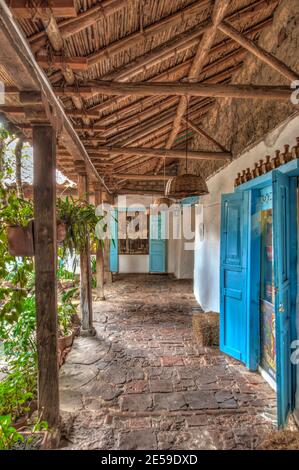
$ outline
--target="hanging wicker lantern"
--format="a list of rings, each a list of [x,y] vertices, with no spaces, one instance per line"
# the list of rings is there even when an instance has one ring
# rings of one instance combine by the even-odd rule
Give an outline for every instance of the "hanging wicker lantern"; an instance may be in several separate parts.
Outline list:
[[[186,96],[187,107],[186,105],[186,120],[185,118],[186,126],[186,151],[185,174],[184,174],[170,178],[167,182],[165,190],[165,196],[171,197],[177,199],[182,199],[188,197],[205,195],[209,193],[205,180],[199,175],[195,175],[188,173],[188,138],[187,140],[188,132],[188,125],[189,121],[188,117],[189,107],[189,100]]]
[[[176,199],[180,199],[193,196],[200,196],[205,195],[209,193],[205,180],[200,176],[189,174],[183,174],[169,179],[166,186],[166,196],[175,198]]]
[[[156,206],[164,206],[162,205],[169,207],[173,204],[174,201],[171,199],[165,196],[163,196],[155,199],[153,205]]]
[[[164,195],[161,197],[155,199],[153,205],[153,206],[157,207],[160,206],[164,206],[168,208],[172,205],[174,201],[167,197],[166,197],[165,193],[166,189],[166,185],[165,180],[166,182],[165,175],[165,156],[164,159]]]

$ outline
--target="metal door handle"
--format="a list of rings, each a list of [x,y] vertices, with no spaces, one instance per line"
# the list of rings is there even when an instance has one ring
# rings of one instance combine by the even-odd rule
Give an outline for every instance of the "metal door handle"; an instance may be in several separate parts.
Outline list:
[[[284,313],[285,312],[283,303],[280,303],[279,305],[279,309],[278,309],[280,313]]]

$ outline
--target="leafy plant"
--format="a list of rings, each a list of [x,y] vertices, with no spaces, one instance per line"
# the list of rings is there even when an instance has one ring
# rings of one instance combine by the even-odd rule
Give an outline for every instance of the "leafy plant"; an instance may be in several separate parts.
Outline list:
[[[35,335],[36,325],[35,304],[35,300],[33,295],[23,299],[21,313],[13,324],[4,319],[0,324],[0,336],[3,341],[3,351],[5,355],[8,366],[8,373],[4,380],[0,383],[0,414],[6,414],[10,413],[15,418],[27,412],[30,401],[36,396],[37,378],[37,357]]]
[[[19,441],[23,441],[24,439],[22,435],[18,433],[14,427],[12,425],[12,419],[10,415],[5,415],[7,416],[0,416],[0,450],[8,450],[12,448],[14,444],[18,442]]]
[[[5,191],[3,188],[2,193],[5,197],[0,207],[0,221],[7,225],[14,225],[27,226],[29,222],[33,217],[33,207],[32,202],[18,197],[15,192],[16,191],[6,189]]]
[[[58,314],[59,326],[61,331],[64,336],[70,335],[70,330],[72,318],[76,313],[76,307],[73,303],[73,299],[78,293],[78,287],[73,288],[68,290],[64,292],[61,297],[61,301],[58,305]]]
[[[85,247],[88,236],[90,237],[91,241],[95,241],[95,229],[98,222],[104,217],[95,215],[95,209],[93,205],[81,200],[75,200],[71,197],[67,197],[64,199],[58,199],[57,204],[57,218],[65,222],[67,230],[66,238],[63,243],[64,251],[68,250],[72,256],[76,253],[80,253]]]

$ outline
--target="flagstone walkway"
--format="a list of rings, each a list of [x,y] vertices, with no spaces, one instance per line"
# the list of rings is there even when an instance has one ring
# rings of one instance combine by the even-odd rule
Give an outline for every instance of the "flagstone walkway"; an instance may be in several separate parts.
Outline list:
[[[136,449],[159,450],[180,449],[255,449],[266,434],[274,430],[275,404],[275,394],[258,374],[248,372],[243,365],[219,352],[217,348],[202,348],[197,345],[192,334],[192,308],[198,306],[192,295],[192,281],[179,281],[167,276],[143,275],[120,276],[106,291],[107,301],[94,303],[94,315],[97,338],[77,338],[60,375],[61,407],[65,430],[65,439],[61,442],[64,449],[116,449],[121,450]]]

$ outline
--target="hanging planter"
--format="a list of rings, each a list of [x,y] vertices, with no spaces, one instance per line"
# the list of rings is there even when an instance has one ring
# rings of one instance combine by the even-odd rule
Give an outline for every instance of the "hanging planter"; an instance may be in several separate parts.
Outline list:
[[[9,253],[13,256],[18,256],[22,257],[29,256],[27,257],[34,256],[34,220],[31,220],[26,227],[18,225],[8,225],[6,229],[8,243],[8,247]],[[59,220],[57,223],[57,242],[62,243],[66,239],[67,231],[67,227],[64,221]]]
[[[32,219],[25,227],[17,225],[8,225],[6,229],[9,253],[13,256],[18,256],[22,257],[34,255],[34,233],[33,235],[34,222]]]
[[[67,227],[66,223],[62,220],[57,220],[57,243],[62,243],[65,241],[67,234]]]

